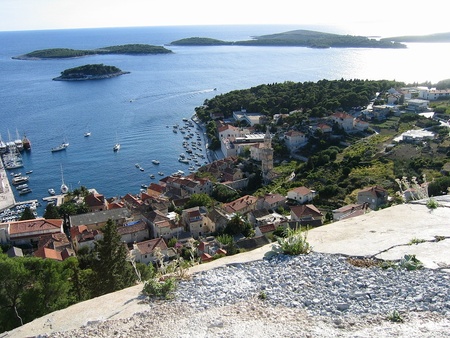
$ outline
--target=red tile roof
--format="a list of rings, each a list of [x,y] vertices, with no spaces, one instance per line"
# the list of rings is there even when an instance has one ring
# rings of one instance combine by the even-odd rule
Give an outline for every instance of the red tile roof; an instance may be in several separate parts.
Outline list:
[[[13,222],[10,223],[10,235],[15,237],[24,236],[31,236],[33,235],[49,233],[61,231],[62,229],[63,219],[49,219],[39,218],[37,219],[28,220]]]
[[[162,238],[156,238],[158,239],[154,239],[142,242],[137,243],[136,245],[139,250],[141,254],[151,254],[157,247],[161,249],[162,250],[167,250],[168,248],[165,242]]]

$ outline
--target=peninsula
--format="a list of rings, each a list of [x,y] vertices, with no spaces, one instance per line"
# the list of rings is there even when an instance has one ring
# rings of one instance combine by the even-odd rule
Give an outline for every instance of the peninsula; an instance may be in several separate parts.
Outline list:
[[[73,81],[94,80],[110,78],[118,76],[129,73],[130,72],[125,72],[114,66],[109,66],[101,64],[89,64],[87,65],[81,66],[64,70],[59,77],[53,78],[53,80],[58,81]]]
[[[195,37],[182,39],[171,42],[171,45],[191,46],[222,45],[257,46],[292,46],[316,48],[400,48],[406,48],[406,45],[393,41],[372,39],[362,36],[342,35],[306,30],[295,30],[282,33],[268,35],[256,36],[251,40],[231,42],[201,37]]]
[[[38,50],[19,56],[12,57],[12,59],[23,60],[57,59],[66,58],[74,58],[94,55],[117,54],[139,55],[162,54],[174,53],[172,51],[164,47],[144,44],[127,44],[125,45],[121,45],[105,47],[91,50],[80,50],[64,48],[57,48]]]

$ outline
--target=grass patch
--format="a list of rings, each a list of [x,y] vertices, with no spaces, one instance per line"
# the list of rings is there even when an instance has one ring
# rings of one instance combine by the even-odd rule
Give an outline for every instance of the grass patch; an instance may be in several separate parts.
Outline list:
[[[286,237],[278,237],[277,241],[281,249],[284,254],[292,255],[307,254],[311,251],[312,247],[307,240],[307,231],[303,231],[300,229],[296,229],[286,228]]]

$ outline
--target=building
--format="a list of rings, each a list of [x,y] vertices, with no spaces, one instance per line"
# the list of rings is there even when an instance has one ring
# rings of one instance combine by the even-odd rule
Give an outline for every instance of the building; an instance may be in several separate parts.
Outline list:
[[[82,225],[86,225],[88,229],[94,230],[102,228],[110,219],[116,222],[118,228],[127,222],[132,221],[131,212],[126,208],[120,208],[116,209],[106,210],[77,215],[73,215],[69,217],[70,226],[72,227]]]
[[[287,196],[288,199],[295,201],[299,204],[304,204],[310,202],[312,202],[315,196],[316,196],[316,192],[306,187],[302,186],[303,187],[298,187],[288,191]]]
[[[354,119],[352,115],[342,112],[337,112],[330,116],[330,118],[333,122],[337,124],[345,131],[349,131],[353,129],[353,121]]]
[[[357,195],[357,204],[367,204],[371,210],[375,210],[384,205],[388,203],[388,192],[384,188],[377,186],[372,186],[374,187],[369,187],[359,191]]]
[[[37,219],[18,221],[7,223],[5,236],[0,236],[3,244],[9,243],[13,245],[33,244],[37,244],[41,236],[59,233],[63,233],[63,219],[51,219],[37,218]]]
[[[133,248],[130,252],[130,256],[133,257],[136,262],[145,264],[156,263],[159,259],[158,255],[161,254],[164,261],[171,257],[175,254],[173,250],[169,250],[165,241],[161,238],[157,238],[133,244]]]
[[[223,206],[224,211],[228,214],[232,214],[239,213],[242,215],[246,214],[248,212],[252,211],[256,209],[257,205],[258,198],[251,195],[246,195],[244,196],[239,198],[231,202],[227,203],[226,202]]]
[[[306,144],[307,142],[307,138],[305,134],[299,131],[291,130],[292,131],[285,132],[284,135],[284,140],[287,147],[291,152]]]
[[[194,238],[197,238],[213,232],[215,231],[215,224],[209,219],[207,209],[203,207],[195,207],[187,209],[182,211],[181,219],[187,230],[191,233]]]
[[[271,180],[273,176],[273,159],[274,151],[271,144],[271,136],[269,132],[269,128],[267,128],[266,133],[264,137],[264,145],[262,149],[260,150],[261,152],[261,167],[263,182],[267,185]]]
[[[292,221],[299,222],[303,226],[313,226],[311,227],[320,226],[323,224],[323,218],[324,216],[321,211],[311,204],[302,205],[292,206],[290,212]]]

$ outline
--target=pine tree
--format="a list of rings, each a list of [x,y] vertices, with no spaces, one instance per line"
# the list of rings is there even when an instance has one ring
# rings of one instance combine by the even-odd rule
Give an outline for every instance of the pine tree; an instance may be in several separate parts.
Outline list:
[[[121,238],[118,232],[116,223],[110,219],[102,230],[103,232],[103,239],[96,242],[95,253],[97,257],[97,260],[93,267],[95,284],[95,295],[97,296],[116,291],[131,286],[135,282],[136,278],[133,272],[131,264],[126,260],[127,256],[127,249],[124,243],[121,242]]]

